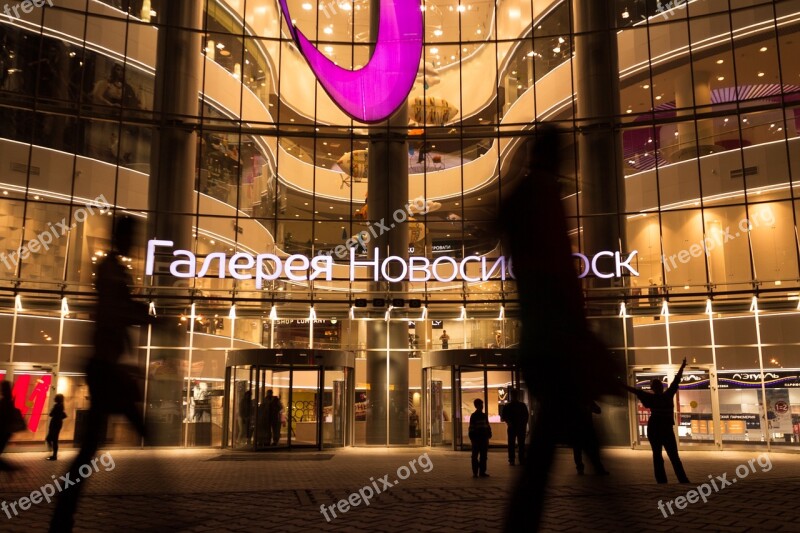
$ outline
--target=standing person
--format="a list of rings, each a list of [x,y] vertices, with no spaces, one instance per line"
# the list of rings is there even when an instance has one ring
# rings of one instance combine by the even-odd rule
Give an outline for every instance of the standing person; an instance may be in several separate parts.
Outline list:
[[[680,460],[674,432],[674,397],[678,389],[687,362],[684,357],[681,367],[667,390],[664,391],[662,380],[656,378],[651,381],[652,394],[626,385],[626,389],[637,396],[640,402],[651,411],[648,423],[648,439],[652,448],[655,478],[658,483],[668,483],[661,449],[664,448],[671,462],[676,475],[680,483],[690,483]]]
[[[450,338],[445,329],[443,332],[441,336],[440,337],[442,349],[448,349],[449,344],[449,340]]]
[[[518,445],[519,451],[519,465],[525,465],[525,442],[529,418],[529,411],[527,407],[523,402],[519,401],[519,391],[515,390],[510,390],[510,396],[511,400],[504,406],[501,415],[501,420],[507,423],[508,449],[508,461],[510,465],[515,466],[515,449]]]
[[[263,398],[259,407],[258,418],[258,447],[270,446],[272,442],[272,411],[274,408],[273,401],[273,392],[270,388]]]
[[[282,414],[284,407],[278,396],[273,396],[271,400],[270,415],[270,423],[272,434],[272,445],[277,446],[279,442],[282,422]]]
[[[608,475],[609,473],[604,467],[600,458],[599,443],[593,422],[592,414],[601,414],[601,407],[594,401],[590,400],[577,405],[572,416],[571,441],[574,461],[578,475],[584,475],[585,467],[582,458],[584,452],[598,475]]]
[[[56,394],[54,401],[54,405],[49,414],[50,419],[48,431],[46,438],[48,445],[52,452],[51,456],[45,459],[52,461],[56,461],[59,447],[58,442],[60,433],[63,425],[63,420],[68,417],[65,412],[64,401],[64,396],[61,394]]]
[[[488,416],[483,411],[483,401],[479,399],[474,399],[475,410],[470,417],[468,433],[472,448],[472,458],[471,456],[473,477],[490,477],[486,472],[487,466],[487,458],[489,442],[492,436],[491,428],[488,420]]]
[[[142,400],[139,388],[131,375],[120,363],[122,356],[134,348],[128,334],[128,326],[151,323],[147,305],[133,300],[129,290],[132,281],[122,257],[130,257],[135,231],[135,219],[128,217],[122,217],[117,220],[112,236],[112,249],[100,262],[96,276],[97,302],[95,310],[96,319],[93,337],[94,349],[85,369],[91,402],[80,450],[66,474],[72,479],[80,479],[79,469],[90,463],[104,439],[109,415],[122,414],[129,420],[140,436],[144,437],[146,432],[142,412],[136,405]],[[50,524],[50,532],[69,532],[73,530],[75,512],[85,483],[78,483],[59,493],[55,511]]]

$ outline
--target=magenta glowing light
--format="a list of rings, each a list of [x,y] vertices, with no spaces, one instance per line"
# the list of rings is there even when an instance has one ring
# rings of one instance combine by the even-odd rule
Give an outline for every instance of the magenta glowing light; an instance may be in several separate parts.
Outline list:
[[[372,123],[385,120],[404,104],[414,84],[419,67],[423,42],[423,23],[419,0],[381,0],[378,35],[372,56],[365,66],[357,70],[349,70],[338,66],[315,47],[292,23],[286,0],[279,0],[284,18],[298,47],[322,86],[336,104],[350,117],[361,122]]]

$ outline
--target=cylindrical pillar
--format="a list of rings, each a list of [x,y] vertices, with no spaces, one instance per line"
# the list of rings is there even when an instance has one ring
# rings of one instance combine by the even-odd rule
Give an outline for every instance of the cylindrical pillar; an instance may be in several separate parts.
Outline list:
[[[405,104],[385,123],[370,129],[368,191],[368,216],[377,238],[373,238],[368,245],[371,259],[377,254],[381,262],[390,255],[407,259],[409,242],[407,224],[396,222],[392,215],[399,211],[404,211],[408,200],[408,155],[407,134],[408,112]],[[366,431],[366,444],[407,444],[409,439],[408,402],[408,327],[406,322],[370,321],[367,334],[367,359],[368,405]],[[389,283],[379,282],[371,284],[373,293],[391,294],[398,291],[404,297],[406,282]],[[371,0],[371,27],[372,43],[376,41],[380,8],[380,0]],[[386,309],[375,309],[374,317],[383,317]],[[396,270],[389,270],[390,277],[400,276]],[[396,269],[402,268],[396,260],[390,266]],[[377,222],[390,229],[383,232]]]
[[[693,158],[710,153],[714,148],[714,128],[713,119],[697,120],[695,125],[695,107],[706,107],[705,111],[710,111],[712,100],[710,73],[706,71],[696,71],[683,73],[675,79],[675,87],[677,117],[687,117],[686,122],[678,122],[677,127],[678,138],[676,156],[672,159],[679,161]]]
[[[589,258],[602,251],[627,253],[625,231],[625,196],[621,141],[618,128],[619,104],[619,76],[616,20],[614,10],[615,3],[592,0],[573,0],[575,44],[574,68],[577,97],[576,116],[580,188],[580,207],[583,251]],[[618,303],[600,304],[589,301],[590,326],[608,346],[619,347],[625,345],[623,328],[599,317],[617,312]],[[608,443],[623,444],[627,441],[627,416],[625,400],[616,397],[610,405],[604,405],[603,431]],[[619,375],[625,375],[625,360],[623,350],[611,351],[607,364],[612,365]],[[616,279],[587,278],[586,283],[593,288],[606,289],[622,284]],[[615,272],[614,258],[606,257],[597,263],[600,271]]]

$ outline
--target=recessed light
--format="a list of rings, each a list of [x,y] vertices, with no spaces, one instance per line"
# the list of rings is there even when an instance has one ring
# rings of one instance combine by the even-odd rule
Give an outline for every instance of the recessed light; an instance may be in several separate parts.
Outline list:
[[[312,5],[310,3],[306,2],[301,5],[303,10],[309,11],[312,9]],[[320,8],[322,7],[321,5]]]
[[[650,88],[650,85],[649,84],[645,84],[641,87],[644,89],[645,89],[645,90]]]
[[[477,200],[480,201],[483,199],[480,197],[478,197]]]
[[[441,37],[443,35],[443,31],[440,29],[436,29],[433,31],[433,35],[437,37]]]
[[[764,46],[760,48],[760,52],[766,52],[768,49],[768,47]]]
[[[439,51],[437,47],[433,47],[429,49],[430,53],[434,55],[438,54]]]
[[[627,113],[629,114],[632,113],[632,109],[627,109],[626,112]]]
[[[329,26],[323,29],[323,32],[328,35],[331,35],[333,32],[333,28]]]
[[[724,63],[724,59],[719,59],[715,62],[720,65]]]
[[[765,73],[764,72],[760,72],[756,75],[758,75],[758,77],[764,77],[765,75]]]
[[[725,77],[723,76],[718,76],[717,79],[719,81],[724,81]]]

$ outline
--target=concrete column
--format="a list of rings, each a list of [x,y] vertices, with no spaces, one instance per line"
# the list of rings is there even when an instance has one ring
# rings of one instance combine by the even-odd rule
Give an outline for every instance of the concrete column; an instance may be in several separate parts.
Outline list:
[[[367,343],[367,363],[368,405],[366,431],[366,444],[407,444],[409,439],[408,402],[408,354],[405,350],[408,346],[408,327],[405,322],[387,323],[383,321],[368,322]],[[385,123],[370,128],[368,192],[368,215],[375,232],[379,234],[379,228],[373,221],[378,221],[391,229],[368,243],[371,259],[376,248],[381,261],[389,255],[407,258],[409,241],[407,224],[394,222],[393,213],[404,209],[408,199],[408,155],[407,132],[408,116],[407,105],[403,107]],[[371,290],[376,293],[405,293],[406,282],[390,283],[371,283]],[[380,0],[371,0],[371,28],[372,42],[376,41]],[[374,318],[383,318],[386,309],[378,309],[374,311]],[[400,271],[390,271],[392,276],[398,276]],[[393,267],[401,268],[395,261]]]
[[[621,142],[617,127],[619,112],[619,69],[614,7],[616,3],[593,0],[572,0],[575,38],[574,72],[577,95],[576,118],[579,163],[578,168],[581,190],[580,203],[583,231],[583,252],[590,256],[602,251],[617,251],[627,253],[625,230],[625,197]],[[604,414],[601,419],[606,443],[625,444],[627,440],[627,426],[626,399],[614,397],[611,404],[604,405]],[[624,346],[624,333],[620,321],[590,320],[590,326],[608,346]],[[618,312],[618,302],[604,304],[589,304],[589,315],[594,316],[610,315]],[[598,289],[606,289],[621,285],[620,280],[595,278],[586,280],[587,286]],[[624,351],[611,352],[607,365],[612,365],[620,375],[625,375]],[[598,265],[602,271],[614,271],[614,263],[599,261]]]

